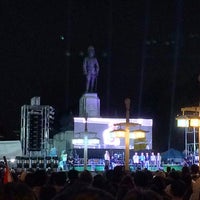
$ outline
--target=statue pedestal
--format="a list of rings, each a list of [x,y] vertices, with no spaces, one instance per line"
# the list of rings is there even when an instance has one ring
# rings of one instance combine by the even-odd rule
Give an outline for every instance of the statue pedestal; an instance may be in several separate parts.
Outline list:
[[[83,94],[79,101],[79,116],[81,117],[85,117],[87,112],[87,116],[90,117],[100,117],[100,100],[97,95],[97,93],[86,93],[84,94]]]

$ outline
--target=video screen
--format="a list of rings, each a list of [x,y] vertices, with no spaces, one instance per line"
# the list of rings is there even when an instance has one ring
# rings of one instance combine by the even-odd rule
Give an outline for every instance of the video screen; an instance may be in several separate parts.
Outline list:
[[[125,149],[125,141],[124,132],[128,130],[130,135],[129,148],[132,149],[148,149],[146,150],[152,149],[152,133],[153,119],[140,119],[142,118],[134,119],[129,119],[128,127],[127,124],[126,119],[116,118],[87,118],[87,123],[85,118],[81,117],[74,117],[74,138],[77,139],[73,144],[75,148],[83,148],[84,144],[83,140],[85,136],[85,133],[87,133],[87,144],[88,148],[101,149]],[[130,136],[134,134],[139,130],[145,131],[145,137],[141,138],[133,137]],[[122,131],[119,136],[118,131]]]

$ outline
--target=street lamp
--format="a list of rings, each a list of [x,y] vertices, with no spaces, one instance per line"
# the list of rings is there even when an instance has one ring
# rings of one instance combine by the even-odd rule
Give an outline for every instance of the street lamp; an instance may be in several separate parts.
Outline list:
[[[193,128],[194,134],[194,155],[195,157],[196,145],[196,128],[198,128],[198,154],[199,160],[198,158],[199,164],[199,168],[200,166],[200,106],[198,107],[189,107],[181,108],[182,114],[183,115],[179,116],[176,118],[177,122],[177,126],[179,127],[183,127],[187,128],[189,127]],[[187,134],[185,130],[185,147],[187,150]]]
[[[130,99],[128,98],[125,99],[126,115],[126,121],[127,122],[123,123],[114,124],[114,126],[119,126],[120,128],[111,132],[115,133],[115,137],[124,138],[125,138],[125,171],[129,171],[129,152],[130,142],[130,138],[137,139],[141,138],[145,138],[145,133],[147,132],[141,129],[140,129],[130,132],[130,127],[132,126],[136,126],[141,124],[135,123],[131,123],[129,122],[130,114]],[[121,129],[121,126],[125,126],[125,129]]]
[[[134,139],[134,140],[138,139],[145,138],[146,134],[147,131],[141,130],[143,129],[137,129],[139,130],[130,131],[129,129],[129,139]],[[115,137],[120,138],[125,138],[126,134],[126,133],[125,129],[120,129],[122,128],[114,130],[111,132],[115,133]],[[119,124],[115,124],[115,126],[117,125]],[[134,124],[136,124],[135,122]]]
[[[78,145],[82,146],[83,144],[84,148],[84,170],[87,170],[87,166],[88,154],[88,146],[91,145],[99,145],[100,143],[100,139],[96,137],[89,138],[88,135],[94,132],[88,132],[87,125],[87,115],[85,118],[85,129],[83,133],[84,138],[76,138],[72,139],[72,144],[74,145]]]

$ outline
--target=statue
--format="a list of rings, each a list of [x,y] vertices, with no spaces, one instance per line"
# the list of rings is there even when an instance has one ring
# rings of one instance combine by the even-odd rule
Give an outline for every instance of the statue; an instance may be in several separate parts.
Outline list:
[[[97,79],[99,71],[99,65],[97,60],[95,56],[95,51],[93,46],[89,46],[88,49],[88,56],[86,57],[85,58],[83,62],[83,70],[84,74],[86,77],[86,93],[89,92],[96,92],[97,88]]]

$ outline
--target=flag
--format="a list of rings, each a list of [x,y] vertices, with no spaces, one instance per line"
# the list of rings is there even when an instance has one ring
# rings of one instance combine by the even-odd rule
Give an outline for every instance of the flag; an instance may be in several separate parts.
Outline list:
[[[4,174],[3,183],[5,184],[9,182],[13,182],[12,174],[11,173],[8,165],[7,162],[6,158],[4,156],[5,165]]]

